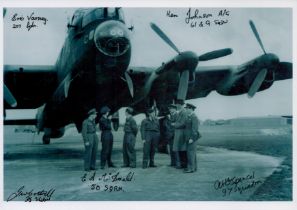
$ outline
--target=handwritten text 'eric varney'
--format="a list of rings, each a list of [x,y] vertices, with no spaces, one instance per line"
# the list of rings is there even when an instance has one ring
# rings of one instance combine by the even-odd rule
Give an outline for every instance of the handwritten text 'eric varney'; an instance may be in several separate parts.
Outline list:
[[[23,16],[22,14],[14,13],[11,19],[12,22],[13,20],[13,24],[12,28],[18,29],[22,28],[22,23],[25,22],[26,24],[26,28],[29,32],[32,28],[37,28],[39,24],[40,23],[44,25],[46,25],[48,21],[48,19],[44,17],[35,15],[35,13],[33,12],[29,15]]]

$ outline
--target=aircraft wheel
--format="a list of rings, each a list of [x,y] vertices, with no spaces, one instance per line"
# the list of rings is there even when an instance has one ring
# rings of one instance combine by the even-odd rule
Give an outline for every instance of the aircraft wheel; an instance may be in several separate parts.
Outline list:
[[[50,142],[50,137],[48,137],[44,135],[42,141],[43,139],[43,144],[49,144]]]

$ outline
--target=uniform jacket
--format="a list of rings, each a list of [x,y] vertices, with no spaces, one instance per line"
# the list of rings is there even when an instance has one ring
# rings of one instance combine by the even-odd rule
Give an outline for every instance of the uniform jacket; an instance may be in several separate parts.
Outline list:
[[[184,109],[182,109],[176,113],[174,126],[175,130],[173,146],[173,151],[186,151],[187,147],[187,141],[185,137],[185,123],[188,115],[186,110]]]
[[[125,132],[129,133],[127,132],[133,133],[136,137],[138,130],[138,128],[136,122],[133,117],[129,117],[128,119],[127,117],[124,127],[124,132]]]
[[[175,129],[173,125],[171,124],[174,123],[174,115],[167,115],[163,121],[164,135],[165,139],[172,139],[174,136]]]
[[[101,131],[110,130],[111,130],[111,120],[102,116],[99,121],[99,126]]]
[[[156,118],[148,119],[150,118],[145,118],[141,123],[141,138],[144,139],[145,139],[146,132],[149,131],[160,132],[160,127],[159,120]]]
[[[187,142],[190,139],[194,140],[192,141],[197,141],[199,137],[198,127],[199,123],[199,121],[195,113],[194,112],[187,116],[187,118],[185,124],[185,135]]]
[[[102,143],[104,141],[113,141],[113,136],[111,130],[111,120],[102,116],[99,121],[99,125],[101,132],[102,130],[101,135],[101,139]]]
[[[183,107],[181,110],[176,112],[175,117],[175,123],[174,125],[175,129],[184,129],[185,127],[185,122],[187,118],[187,112]]]
[[[96,134],[96,127],[95,120],[89,120],[89,118],[88,118],[84,120],[82,126],[82,135],[85,142],[89,142],[89,138],[88,140],[90,134]]]

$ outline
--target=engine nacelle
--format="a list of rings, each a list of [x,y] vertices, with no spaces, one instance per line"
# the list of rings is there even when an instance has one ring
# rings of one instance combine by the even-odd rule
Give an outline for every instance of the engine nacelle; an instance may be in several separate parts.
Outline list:
[[[248,74],[246,70],[243,74],[235,74],[231,75],[228,77],[218,86],[217,91],[219,94],[229,96],[238,95],[248,93],[256,77],[258,72],[250,73]],[[258,90],[259,91],[261,91],[270,88],[273,83],[275,79],[274,74],[274,72],[270,70],[267,74]]]

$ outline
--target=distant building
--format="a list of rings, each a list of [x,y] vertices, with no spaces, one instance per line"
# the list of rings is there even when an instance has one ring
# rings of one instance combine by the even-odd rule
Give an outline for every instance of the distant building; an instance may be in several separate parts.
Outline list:
[[[233,119],[231,120],[230,124],[236,126],[276,126],[292,124],[292,119],[286,118],[279,116],[268,116],[266,117],[244,117]]]
[[[225,125],[230,124],[230,120],[221,120],[223,119],[217,120],[210,120],[209,119],[205,120],[202,124],[204,125],[211,126],[221,125]]]

